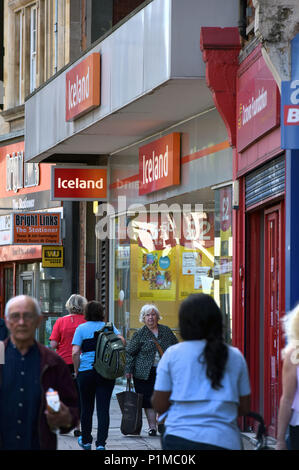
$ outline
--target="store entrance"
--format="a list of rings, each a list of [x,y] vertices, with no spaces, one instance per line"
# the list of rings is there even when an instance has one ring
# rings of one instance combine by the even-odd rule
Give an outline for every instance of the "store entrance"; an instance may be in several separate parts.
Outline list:
[[[19,291],[20,295],[24,294],[22,295],[34,296],[34,272],[33,272],[27,271],[29,272],[22,272],[20,275],[20,280]]]
[[[280,290],[281,280],[281,260],[282,254],[280,248],[280,229],[281,207],[280,205],[265,211],[264,215],[265,221],[265,250],[264,254],[265,268],[264,291],[265,289],[264,310],[265,325],[264,344],[265,384],[264,393],[267,398],[265,401],[265,417],[268,423],[270,433],[274,436],[277,425],[277,417],[279,401],[280,344],[281,288]]]
[[[275,437],[277,429],[277,417],[279,401],[281,390],[281,362],[280,358],[282,345],[281,337],[280,319],[284,313],[284,283],[283,279],[284,273],[283,265],[284,261],[284,246],[282,218],[283,214],[283,202],[270,208],[257,210],[247,215],[247,233],[248,237],[247,252],[247,266],[246,333],[247,354],[252,388],[252,408],[263,415],[270,436]]]

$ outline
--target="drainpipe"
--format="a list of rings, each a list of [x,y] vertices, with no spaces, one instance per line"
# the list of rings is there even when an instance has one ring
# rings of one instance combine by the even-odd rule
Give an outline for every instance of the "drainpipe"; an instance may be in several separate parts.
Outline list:
[[[58,0],[55,0],[55,12],[54,31],[54,45],[55,49],[54,56],[54,74],[56,74],[58,69]]]

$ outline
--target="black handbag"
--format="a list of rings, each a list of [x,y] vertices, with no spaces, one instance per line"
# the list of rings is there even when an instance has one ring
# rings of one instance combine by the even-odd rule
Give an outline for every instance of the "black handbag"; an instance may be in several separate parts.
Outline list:
[[[143,395],[138,393],[132,390],[133,386],[130,379],[128,379],[127,382],[126,390],[122,392],[116,394],[117,399],[121,410],[122,416],[121,425],[120,429],[123,435],[139,435],[141,431],[142,427],[142,409]]]

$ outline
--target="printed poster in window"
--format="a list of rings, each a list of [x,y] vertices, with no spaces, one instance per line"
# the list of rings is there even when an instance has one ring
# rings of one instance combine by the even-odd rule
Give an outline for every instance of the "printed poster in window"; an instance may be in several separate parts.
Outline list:
[[[220,238],[221,242],[220,249],[219,270],[220,290],[220,294],[229,294],[230,288],[232,284],[232,197],[231,186],[220,189]]]
[[[166,254],[161,250],[149,252],[145,249],[140,247],[138,249],[138,275],[137,298],[141,300],[148,300],[152,301],[165,300],[175,300],[176,296],[176,278],[175,255],[175,248],[171,248]]]
[[[137,298],[141,300],[152,301],[158,301],[160,300],[171,301],[176,299],[176,250],[174,240],[169,238],[170,230],[162,229],[160,217],[156,223],[144,223],[138,227],[136,222],[135,229],[137,235],[138,247],[137,270],[138,274],[137,281]],[[163,233],[168,233],[167,238],[163,237]]]
[[[213,277],[214,255],[214,216],[213,212],[200,212],[191,214],[191,217],[187,218],[183,221],[183,236],[180,241],[179,252],[179,299],[181,300],[193,293],[198,293],[203,292],[212,295],[213,291]]]

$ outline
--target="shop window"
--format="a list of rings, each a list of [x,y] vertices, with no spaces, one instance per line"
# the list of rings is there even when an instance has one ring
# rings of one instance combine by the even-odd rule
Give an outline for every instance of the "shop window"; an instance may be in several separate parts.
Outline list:
[[[120,330],[124,336],[127,336],[130,328],[130,322],[129,324],[130,314],[130,255],[131,251],[130,240],[127,236],[122,237],[120,233],[121,227],[120,220],[118,217],[115,222],[116,239],[114,249],[115,256],[114,260],[114,321],[116,325]],[[130,219],[126,218],[125,229],[128,225]]]
[[[13,297],[13,267],[9,267],[4,269],[4,289],[5,305],[9,299]]]
[[[40,280],[40,292],[41,306],[43,313],[63,313],[62,292],[62,280],[58,279],[52,279],[48,280]]]
[[[133,332],[142,326],[139,322],[139,312],[144,303],[154,303],[159,309],[163,318],[162,322],[178,333],[178,312],[181,302],[191,294],[204,292],[212,296],[220,307],[224,316],[225,338],[227,342],[231,343],[232,319],[231,315],[232,299],[232,204],[231,185],[213,191],[209,189],[211,197],[215,196],[213,205],[194,203],[188,213],[182,210],[183,205],[177,205],[177,211],[153,214],[146,213],[142,216],[128,217],[124,220],[116,219],[114,247],[114,321],[129,338]]]
[[[42,324],[37,333],[39,341],[43,344],[47,346],[49,345],[49,338],[52,332],[53,327],[57,318],[63,313],[62,288],[62,279],[41,279],[39,288],[40,296],[40,302],[43,315],[44,319]]]
[[[221,309],[224,316],[225,336],[225,340],[230,344],[232,337],[232,186],[228,186],[215,190],[215,226],[214,249],[214,297]]]

